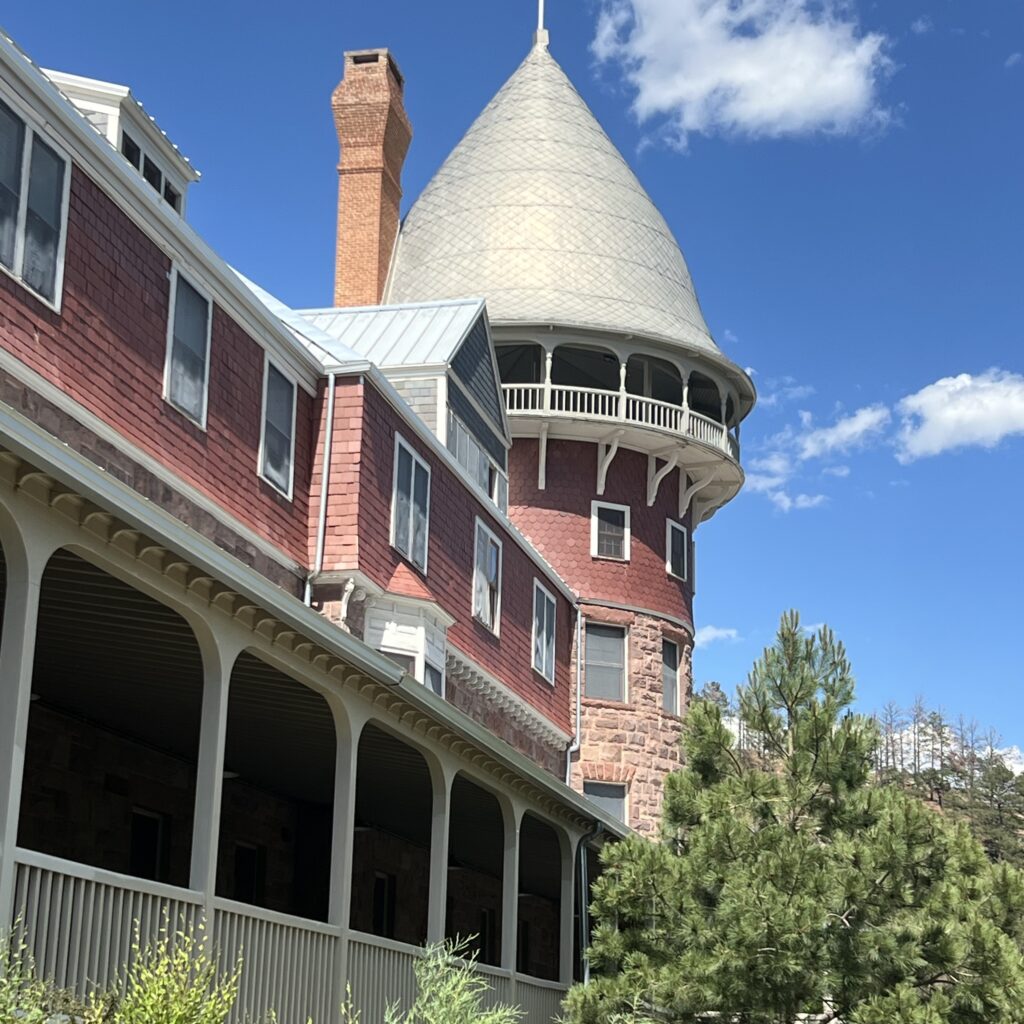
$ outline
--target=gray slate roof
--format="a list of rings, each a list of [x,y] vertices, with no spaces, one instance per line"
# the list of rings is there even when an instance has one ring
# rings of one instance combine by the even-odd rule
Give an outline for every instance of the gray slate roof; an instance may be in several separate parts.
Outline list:
[[[538,44],[485,109],[414,204],[402,227],[385,299],[399,303],[482,294],[492,323],[554,324],[651,336],[718,353],[703,318],[683,255],[665,221],[633,173],[546,47]]]

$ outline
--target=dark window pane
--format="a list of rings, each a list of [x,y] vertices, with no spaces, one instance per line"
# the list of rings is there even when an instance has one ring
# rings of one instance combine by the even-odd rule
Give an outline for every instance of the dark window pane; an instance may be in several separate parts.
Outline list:
[[[141,810],[133,810],[131,814],[130,846],[129,855],[129,874],[135,877],[158,881],[163,880],[164,870],[165,818],[161,815]]]
[[[590,782],[584,782],[584,794],[594,803],[608,814],[620,821],[625,821],[626,786],[619,784],[614,784]]]
[[[235,845],[234,866],[234,883],[232,899],[252,905],[262,905],[265,877],[265,850],[261,847],[245,843],[239,843]]]
[[[443,675],[441,671],[431,664],[425,663],[425,672],[424,685],[429,689],[439,696],[443,696]]]
[[[621,628],[588,623],[586,630],[585,667],[585,693],[590,697],[620,701],[624,699],[625,663],[625,632]]]
[[[377,872],[374,878],[372,920],[373,934],[387,938],[393,938],[395,931],[395,895],[396,879],[393,874]]]
[[[425,467],[417,463],[414,470],[412,513],[413,517],[412,530],[412,561],[423,570],[427,566],[427,526],[429,491],[429,475]]]
[[[162,193],[163,179],[163,175],[158,166],[146,155],[143,159],[143,164],[142,173],[144,178],[158,193]]]
[[[625,554],[625,510],[616,509],[600,506],[597,511],[597,556],[624,560]]]
[[[13,268],[24,145],[25,124],[0,100],[0,262],[9,269]]]
[[[669,566],[672,574],[683,579],[687,576],[686,556],[687,552],[687,535],[686,530],[671,523],[669,530],[669,541],[670,545],[669,558]]]
[[[126,133],[122,133],[121,152],[126,158],[137,170],[141,169],[141,150],[138,144]]]
[[[60,234],[61,212],[65,170],[65,162],[49,147],[36,136],[33,140],[25,230],[25,243],[22,276],[28,285],[49,299],[54,299]]]
[[[175,188],[165,181],[163,193],[165,201],[177,212],[180,212],[180,207],[181,195]]]
[[[672,714],[678,714],[678,687],[679,649],[677,645],[667,640],[663,640],[662,647],[663,671],[663,709]]]
[[[294,395],[293,385],[274,367],[268,363],[266,418],[264,425],[263,475],[286,493],[291,489],[292,436]]]
[[[412,477],[413,460],[409,451],[399,444],[397,456],[397,473],[394,517],[395,521],[395,546],[403,555],[410,554],[410,532]]]
[[[178,275],[176,291],[171,362],[168,396],[171,402],[198,421],[203,417],[206,378],[208,303],[184,278]]]

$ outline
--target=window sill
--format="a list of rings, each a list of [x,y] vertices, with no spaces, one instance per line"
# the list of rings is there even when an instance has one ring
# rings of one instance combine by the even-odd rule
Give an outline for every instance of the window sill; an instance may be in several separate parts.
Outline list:
[[[547,677],[544,673],[537,669],[536,666],[532,666],[533,675],[542,680],[547,685],[554,689],[555,686],[555,679]]]
[[[590,697],[583,693],[582,698],[582,705],[588,707],[603,708],[622,709],[631,708],[632,706],[626,698],[621,699]]]
[[[262,473],[258,473],[258,478],[269,487],[277,494],[289,502],[293,502],[293,488],[287,491],[283,490],[280,486]]]
[[[591,554],[592,560],[597,561],[605,561],[614,562],[622,564],[628,564],[630,560],[629,556],[619,557],[605,555]]]
[[[390,546],[400,560],[406,564],[425,580],[427,579],[427,567],[429,560],[422,567],[413,561],[411,557],[402,552],[392,541]]]
[[[473,621],[483,629],[497,638],[499,637],[499,624],[497,623],[493,626],[489,625],[478,615],[474,612],[473,617]]]
[[[208,432],[205,419],[201,421],[196,419],[188,412],[177,405],[165,394],[162,396],[165,404],[177,414],[204,433]]]
[[[4,264],[0,263],[0,271],[38,302],[51,311],[59,315],[61,311],[61,305],[62,293],[53,300],[49,299],[34,289],[22,278]]]

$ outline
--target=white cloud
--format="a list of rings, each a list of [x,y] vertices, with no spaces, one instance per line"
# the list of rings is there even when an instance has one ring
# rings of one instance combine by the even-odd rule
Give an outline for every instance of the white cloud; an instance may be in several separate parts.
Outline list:
[[[923,35],[932,31],[935,25],[929,16],[925,15],[917,18],[912,22],[910,27],[912,32],[917,35]]]
[[[849,476],[851,471],[849,466],[843,465],[837,465],[833,466],[825,467],[822,471],[824,474],[838,478],[845,478]]]
[[[1004,63],[1004,67],[1008,69],[1015,67],[1024,60],[1024,55],[1020,52],[1014,52],[1008,56]]]
[[[696,648],[702,648],[717,641],[735,641],[739,639],[739,632],[733,628],[724,628],[710,625],[698,628],[694,635],[694,643]]]
[[[802,493],[792,496],[783,490],[775,490],[768,493],[768,497],[781,511],[786,512],[794,510],[805,510],[819,507],[827,502],[828,497],[823,494],[810,495]]]
[[[904,464],[919,458],[937,455],[949,450],[969,446],[992,448],[1006,437],[1024,433],[1024,376],[999,369],[992,369],[978,375],[965,374],[943,378],[902,399],[896,408],[903,418],[897,440],[897,459]]]
[[[823,456],[838,452],[844,452],[864,444],[879,434],[888,424],[891,418],[889,410],[882,404],[861,408],[851,415],[839,420],[832,426],[811,430],[799,440],[799,453],[801,460]]]
[[[878,100],[879,85],[892,66],[885,53],[887,39],[882,34],[861,32],[847,0],[603,0],[592,49],[599,61],[618,61],[635,90],[634,111],[642,122],[654,117],[666,118],[673,141],[682,148],[692,132],[708,135],[720,133],[760,137],[800,136],[820,131],[843,134],[886,125],[890,116]]]
[[[774,407],[790,401],[797,401],[815,395],[815,388],[809,385],[799,384],[796,379],[790,376],[765,380],[764,391],[759,397],[758,402],[760,406]]]
[[[739,341],[739,337],[729,328],[725,328],[723,332],[723,337],[726,342],[731,343],[736,343]]]

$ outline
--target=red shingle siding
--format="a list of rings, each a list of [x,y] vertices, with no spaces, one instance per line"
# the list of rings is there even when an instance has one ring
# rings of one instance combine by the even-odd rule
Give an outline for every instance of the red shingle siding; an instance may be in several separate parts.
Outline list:
[[[306,559],[314,401],[300,388],[297,392],[294,500],[288,501],[258,477],[264,355],[262,348],[224,312],[215,306],[212,327],[207,431],[201,431],[162,399],[169,301],[170,260],[84,173],[74,167],[71,186],[62,311],[55,314],[9,277],[0,274],[0,343],[30,367],[266,539],[300,563]]]
[[[427,586],[437,603],[457,620],[448,630],[449,641],[568,733],[570,729],[569,668],[574,619],[571,606],[454,472],[415,437],[388,402],[372,385],[339,380],[336,395],[335,443],[332,464],[325,569],[353,567],[352,557],[357,556],[359,569],[384,588],[402,559],[389,542],[393,479],[394,437],[397,430],[431,468],[431,480]],[[477,515],[503,541],[500,633],[497,637],[472,617],[472,582],[475,521]],[[531,669],[533,579],[537,578],[556,595],[556,683],[553,687]],[[361,429],[354,424],[361,409]]]
[[[673,471],[662,481],[653,507],[647,507],[647,455],[620,449],[609,468],[604,495],[596,494],[597,445],[578,442],[548,441],[545,490],[537,489],[537,441],[519,438],[510,451],[509,473],[510,481],[509,506],[510,518],[582,598],[601,599],[658,612],[692,623],[691,587],[666,573],[666,519],[678,520],[679,471]],[[591,502],[595,500],[630,506],[631,548],[629,563],[591,558]]]

